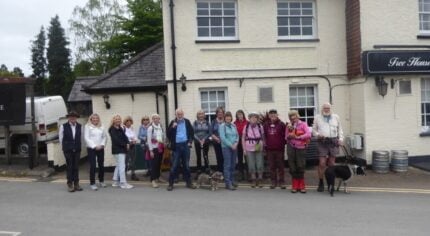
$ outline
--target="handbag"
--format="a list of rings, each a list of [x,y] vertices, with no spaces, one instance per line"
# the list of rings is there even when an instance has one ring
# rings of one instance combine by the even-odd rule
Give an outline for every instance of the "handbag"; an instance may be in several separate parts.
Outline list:
[[[145,153],[145,160],[149,161],[150,160],[151,160],[150,150],[148,148]]]

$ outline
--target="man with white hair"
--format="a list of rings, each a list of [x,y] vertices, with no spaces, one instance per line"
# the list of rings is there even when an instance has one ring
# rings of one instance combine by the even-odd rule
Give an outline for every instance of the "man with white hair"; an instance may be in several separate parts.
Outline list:
[[[175,178],[177,175],[179,165],[182,165],[183,173],[186,183],[187,188],[195,189],[195,187],[192,183],[189,165],[190,157],[190,148],[194,139],[194,131],[190,121],[184,117],[184,113],[182,109],[178,108],[176,111],[176,118],[170,122],[169,126],[167,130],[167,136],[171,144],[171,148],[173,152],[172,162],[169,179],[169,184],[167,190],[172,192]]]
[[[318,143],[317,143],[319,155],[319,164],[318,171],[319,183],[317,191],[322,193],[324,190],[324,185],[323,178],[326,167],[335,165],[335,159],[339,151],[339,146],[342,145],[344,137],[342,128],[339,116],[332,113],[331,107],[331,103],[326,103],[322,105],[321,114],[316,116],[314,120],[313,127],[313,133],[318,139]]]

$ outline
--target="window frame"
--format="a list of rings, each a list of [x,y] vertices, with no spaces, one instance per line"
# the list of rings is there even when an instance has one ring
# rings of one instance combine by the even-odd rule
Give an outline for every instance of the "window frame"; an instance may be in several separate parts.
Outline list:
[[[430,16],[430,11],[422,11],[425,9],[420,10],[422,1],[428,1],[429,6],[430,4],[430,0],[418,0],[418,12],[419,30],[420,34],[425,35],[430,35],[430,29],[428,30],[422,30],[424,21],[422,21],[422,15],[426,15]],[[430,24],[430,21],[427,22]]]
[[[430,122],[428,123],[425,121],[427,120],[426,117],[429,116],[430,118],[430,109],[428,112],[425,105],[428,104],[430,104],[430,77],[425,77],[427,78],[421,78],[420,84],[421,98],[420,104],[421,110],[420,108],[421,118],[421,126],[424,127],[430,127]],[[423,94],[424,94],[427,92],[429,94],[424,97],[423,98]],[[425,82],[429,84],[426,86]],[[425,88],[427,87],[428,89]]]
[[[226,112],[228,109],[228,88],[226,87],[201,87],[203,88],[199,88],[200,110],[201,109],[205,112],[206,118],[209,122],[212,122],[211,117],[212,115],[216,115],[215,110],[212,112],[210,112],[210,103],[212,102],[210,99],[210,95],[209,93],[212,91],[216,91],[217,93],[217,102],[216,100],[217,106],[215,107],[219,107],[218,92],[223,91],[224,93],[224,102],[225,106],[223,107]],[[208,108],[209,112],[206,112],[203,108],[202,93],[202,92],[206,92],[208,93],[208,101],[205,103],[208,103]]]
[[[278,40],[313,40],[318,39],[317,28],[317,10],[316,1],[314,0],[277,0],[276,12],[277,28],[277,32]],[[285,18],[289,18],[293,17],[302,18],[306,16],[297,16],[279,15],[279,9],[278,4],[280,3],[311,3],[312,5],[312,35],[289,35],[287,36],[283,35],[279,35],[279,27],[280,29],[279,19],[283,17]],[[289,28],[290,24],[286,27],[284,25],[284,28]],[[302,31],[302,24],[300,24],[300,28]]]
[[[196,0],[195,2],[196,6],[195,10],[196,16],[196,37],[197,41],[234,41],[239,39],[238,20],[238,4],[237,0]],[[211,18],[210,11],[210,4],[208,10],[209,11],[209,15],[205,16],[199,16],[197,11],[201,8],[198,8],[198,3],[209,3],[207,4],[218,2],[222,3],[226,2],[230,3],[234,3],[235,7],[234,23],[235,35],[236,36],[220,36],[222,37],[216,36],[217,37],[207,36],[199,36],[199,28],[203,28],[199,26],[198,19],[204,17],[209,19]],[[231,16],[224,16],[224,8],[222,5],[222,16],[220,17],[222,20],[222,24],[221,28],[223,32],[224,30],[224,18],[231,18]],[[209,30],[209,34],[210,36],[211,28],[210,19],[208,28]],[[200,9],[204,9],[206,8],[202,8]]]
[[[295,110],[300,111],[297,109],[309,109],[313,108],[314,115],[312,117],[308,116],[302,117],[304,116],[301,116],[300,120],[307,122],[307,123],[311,128],[313,121],[318,113],[318,85],[314,84],[290,84],[288,90],[288,101],[290,109],[291,110]],[[291,104],[291,88],[299,88],[302,87],[307,88],[312,87],[313,91],[313,94],[314,106],[299,106],[298,101],[297,102],[297,106],[293,106],[293,104]],[[305,97],[308,98],[308,96],[306,96],[306,88],[305,90]],[[310,117],[312,120],[312,122],[309,122]],[[299,97],[297,94],[296,98],[298,99]]]
[[[397,86],[397,95],[400,96],[408,96],[413,95],[412,80],[410,79],[401,79],[397,81],[398,85]],[[400,87],[400,83],[402,83],[403,82],[409,82],[410,88],[410,93],[401,93]]]

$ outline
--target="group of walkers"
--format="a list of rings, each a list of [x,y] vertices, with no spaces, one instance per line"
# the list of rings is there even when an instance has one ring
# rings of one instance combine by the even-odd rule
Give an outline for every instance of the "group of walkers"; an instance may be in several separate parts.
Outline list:
[[[328,102],[322,106],[321,114],[315,117],[312,132],[306,122],[302,121],[298,111],[294,110],[289,111],[288,116],[289,120],[285,123],[280,120],[276,110],[272,109],[265,115],[254,112],[249,113],[247,119],[243,110],[238,110],[233,118],[232,113],[220,107],[216,109],[216,118],[211,122],[207,121],[204,111],[200,110],[196,115],[196,120],[192,122],[184,117],[184,111],[180,109],[175,110],[175,117],[164,131],[160,123],[160,115],[154,114],[150,117],[144,115],[137,133],[133,130],[133,119],[128,116],[123,119],[118,115],[113,116],[107,132],[100,122],[100,117],[96,114],[91,115],[83,130],[84,139],[86,143],[90,165],[90,186],[93,191],[107,186],[104,182],[104,150],[106,145],[108,132],[112,143],[112,153],[116,162],[112,186],[127,189],[134,188],[126,180],[126,170],[131,170],[131,180],[139,180],[135,173],[136,145],[140,145],[143,151],[143,156],[138,158],[145,158],[152,187],[159,188],[160,172],[164,151],[168,148],[172,151],[170,172],[167,190],[172,191],[181,169],[186,186],[192,189],[196,188],[192,181],[190,170],[190,159],[191,149],[194,144],[197,160],[196,160],[198,172],[210,172],[208,153],[212,145],[216,158],[216,171],[223,172],[226,190],[236,190],[235,169],[239,171],[241,180],[249,179],[253,188],[262,187],[265,158],[270,169],[271,189],[277,188],[286,189],[284,154],[286,145],[289,169],[292,178],[291,183],[291,193],[306,193],[306,187],[304,179],[305,167],[305,152],[313,134],[318,140],[319,163],[318,172],[319,182],[318,191],[324,191],[323,174],[327,165],[334,165],[335,159],[343,140],[343,134],[339,117],[331,112],[331,106]],[[69,121],[60,127],[60,140],[66,161],[68,192],[83,191],[79,184],[78,166],[80,158],[82,126],[76,121],[79,116],[76,112],[70,112],[67,116]],[[99,185],[95,182],[96,164],[99,168],[98,173]]]

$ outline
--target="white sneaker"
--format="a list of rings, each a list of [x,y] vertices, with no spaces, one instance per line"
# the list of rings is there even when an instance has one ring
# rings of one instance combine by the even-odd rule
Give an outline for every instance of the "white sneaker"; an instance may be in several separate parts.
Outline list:
[[[104,182],[100,182],[99,185],[101,188],[106,188],[107,186]]]
[[[154,180],[150,183],[152,183],[152,187],[154,188],[158,188],[159,186],[156,181],[157,180]]]
[[[90,185],[90,188],[95,191],[99,190],[98,189],[98,187],[94,184],[95,185]]]
[[[123,189],[131,189],[135,187],[127,183],[123,183],[125,184],[121,184],[120,187]]]
[[[112,187],[119,187],[120,186],[119,183],[120,182],[114,181],[112,185]]]

